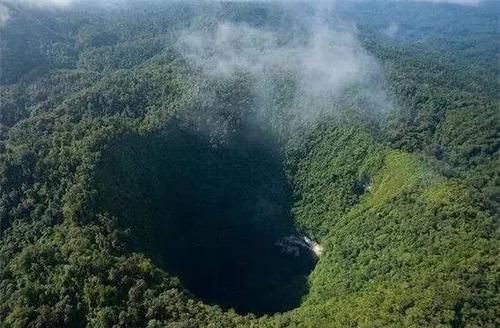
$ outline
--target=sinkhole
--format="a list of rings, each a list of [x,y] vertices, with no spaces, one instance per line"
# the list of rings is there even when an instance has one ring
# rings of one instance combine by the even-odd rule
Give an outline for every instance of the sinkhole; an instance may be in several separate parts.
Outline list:
[[[307,292],[307,278],[316,263],[315,255],[303,247],[295,247],[294,251],[285,250],[282,241],[297,234],[291,214],[292,196],[284,169],[281,148],[257,128],[240,128],[224,138],[225,142],[214,142],[207,134],[184,127],[177,120],[173,120],[160,131],[146,135],[131,133],[122,135],[108,145],[96,173],[97,187],[100,197],[99,206],[118,218],[122,226],[129,229],[132,237],[131,249],[145,253],[159,266],[171,274],[177,276],[184,287],[196,298],[241,313],[269,314],[286,311],[298,306],[302,298]]]

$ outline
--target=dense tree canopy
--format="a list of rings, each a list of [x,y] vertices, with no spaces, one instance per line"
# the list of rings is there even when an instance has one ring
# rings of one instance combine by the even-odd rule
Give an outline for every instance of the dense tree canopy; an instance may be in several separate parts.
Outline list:
[[[359,42],[379,63],[383,77],[367,84],[381,84],[387,96],[380,111],[362,83],[354,84],[322,105],[331,109],[305,119],[300,112],[315,102],[292,102],[299,78],[286,70],[271,71],[264,81],[243,70],[225,77],[205,74],[178,51],[177,38],[186,26],[210,29],[218,20],[265,28],[280,33],[278,43],[306,37],[300,23],[290,27],[287,19],[290,12],[275,4],[238,2],[221,4],[173,3],[123,9],[42,10],[5,4],[10,16],[0,33],[0,326],[11,327],[499,327],[500,323],[499,272],[499,145],[497,59],[498,34],[492,14],[493,2],[475,8],[417,3],[353,3],[339,5],[336,19],[350,19],[358,24]],[[319,259],[306,251],[288,252],[277,246],[289,236],[306,235],[325,249]],[[384,10],[397,16],[398,32],[385,31]],[[435,25],[436,15],[445,15],[451,27]],[[264,110],[256,89],[268,91]]]

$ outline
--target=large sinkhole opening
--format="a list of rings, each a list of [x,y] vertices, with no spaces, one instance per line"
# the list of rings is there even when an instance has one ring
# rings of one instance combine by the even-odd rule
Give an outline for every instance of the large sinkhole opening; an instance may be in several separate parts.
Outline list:
[[[223,142],[213,142],[206,134],[192,131],[174,121],[161,131],[150,135],[128,134],[109,144],[97,173],[97,186],[100,196],[100,207],[120,219],[120,224],[130,229],[134,251],[144,252],[166,271],[178,277],[183,286],[196,298],[226,309],[232,308],[241,313],[265,314],[285,311],[297,307],[307,291],[307,278],[316,261],[316,257],[297,236],[291,215],[291,191],[284,171],[283,158],[279,148],[255,129],[234,133]]]

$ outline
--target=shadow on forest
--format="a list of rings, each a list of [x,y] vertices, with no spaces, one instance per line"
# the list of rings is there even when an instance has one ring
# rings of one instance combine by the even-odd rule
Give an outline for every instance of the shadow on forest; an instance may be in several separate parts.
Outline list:
[[[146,253],[161,267],[178,277],[183,285],[196,297],[210,304],[216,304],[224,308],[234,308],[237,312],[262,314],[286,311],[299,305],[301,298],[307,291],[307,277],[316,261],[306,250],[297,255],[286,254],[275,244],[280,238],[295,233],[293,221],[290,215],[291,193],[283,168],[283,159],[278,147],[260,136],[262,131],[250,130],[238,132],[222,143],[210,142],[207,137],[183,128],[174,120],[160,132],[145,136],[128,134],[111,144],[97,172],[97,185],[101,196],[100,205],[102,209],[118,217],[123,225],[130,228],[133,236],[132,248]]]

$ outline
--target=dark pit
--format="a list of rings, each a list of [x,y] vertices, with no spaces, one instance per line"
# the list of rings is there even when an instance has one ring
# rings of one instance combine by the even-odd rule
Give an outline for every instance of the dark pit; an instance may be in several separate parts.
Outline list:
[[[192,131],[173,119],[170,124],[160,131],[148,135],[128,134],[121,136],[110,144],[97,171],[97,183],[100,199],[99,206],[119,219],[122,226],[131,230],[131,250],[144,252],[166,271],[178,277],[185,288],[196,298],[226,309],[233,308],[239,313],[269,314],[289,310],[298,306],[307,289],[307,278],[317,260],[306,248],[296,252],[285,252],[278,244],[284,237],[296,234],[291,212],[292,194],[284,170],[283,157],[279,147],[256,128],[248,128],[226,136],[223,141],[214,142],[208,134]]]

